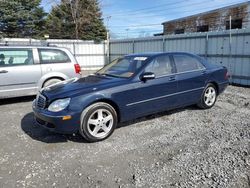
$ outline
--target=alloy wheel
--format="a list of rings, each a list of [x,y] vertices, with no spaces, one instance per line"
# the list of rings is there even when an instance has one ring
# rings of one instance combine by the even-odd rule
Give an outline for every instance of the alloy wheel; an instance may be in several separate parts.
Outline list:
[[[204,101],[207,106],[211,106],[215,103],[216,97],[216,91],[214,87],[208,87],[205,92],[204,97]]]
[[[109,111],[105,109],[98,109],[92,113],[89,117],[88,121],[87,122],[87,128],[90,134],[95,137],[98,138],[102,138],[109,134],[112,128],[114,123],[114,119],[112,113]]]

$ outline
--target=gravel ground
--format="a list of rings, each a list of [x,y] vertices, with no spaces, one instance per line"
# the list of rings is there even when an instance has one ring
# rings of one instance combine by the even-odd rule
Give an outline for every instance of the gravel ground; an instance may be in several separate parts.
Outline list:
[[[208,110],[201,110],[194,107],[189,107],[150,116],[122,124],[109,139],[98,143],[87,143],[79,136],[61,135],[53,133],[33,124],[31,105],[32,98],[22,98],[0,101],[0,117],[1,121],[0,142],[0,187],[110,187],[242,187],[250,187],[250,89],[231,86],[219,97],[215,106]]]

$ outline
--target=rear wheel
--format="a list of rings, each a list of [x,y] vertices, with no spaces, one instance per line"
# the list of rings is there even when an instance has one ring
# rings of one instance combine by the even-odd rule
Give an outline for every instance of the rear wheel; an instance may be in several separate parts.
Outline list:
[[[209,83],[206,87],[198,104],[197,103],[198,107],[205,109],[211,108],[215,104],[217,97],[217,93],[216,88],[213,84]]]
[[[109,137],[113,132],[116,127],[117,123],[117,115],[115,109],[110,105],[106,103],[100,102],[99,102],[90,106],[83,111],[81,116],[81,120],[80,133],[87,141],[91,142],[95,142],[103,140]]]
[[[43,85],[43,87],[47,87],[51,85],[55,84],[63,80],[55,78],[54,78],[52,79],[50,79],[46,81],[45,82]]]

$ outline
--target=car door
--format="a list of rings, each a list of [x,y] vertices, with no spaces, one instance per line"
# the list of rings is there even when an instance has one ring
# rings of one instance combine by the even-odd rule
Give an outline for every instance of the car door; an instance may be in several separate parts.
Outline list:
[[[43,75],[53,73],[62,73],[70,77],[74,75],[75,75],[74,65],[70,63],[72,62],[71,61],[69,57],[64,51],[57,49],[52,49],[40,48],[38,50],[40,61],[42,72]]]
[[[175,72],[173,65],[173,62],[170,56],[166,55],[162,55],[153,59],[145,69],[144,72],[151,72],[155,74],[155,79],[143,81],[140,80],[130,85],[130,89],[126,90],[127,101],[130,101],[126,104],[127,112],[125,116],[130,117],[137,117],[148,114],[161,111],[172,108],[177,105],[177,98],[175,94],[177,90],[177,81],[174,74]]]
[[[28,48],[0,48],[0,98],[7,98],[16,96],[20,96],[31,95],[36,94],[38,81],[41,77],[41,69],[39,63],[34,59],[33,52],[36,49]]]
[[[206,70],[203,64],[194,56],[189,55],[185,54],[174,54],[173,57],[176,68],[177,73],[176,78],[178,81],[178,90],[179,102],[178,102],[180,106],[185,105],[193,104],[198,102],[205,86],[206,81],[207,79],[207,75]]]

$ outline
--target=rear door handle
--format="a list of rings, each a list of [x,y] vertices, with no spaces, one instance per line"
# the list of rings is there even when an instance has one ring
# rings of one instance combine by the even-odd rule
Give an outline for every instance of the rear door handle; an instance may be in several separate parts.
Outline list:
[[[169,81],[173,81],[176,80],[175,76],[170,76],[169,79]]]
[[[1,69],[0,74],[3,73],[8,73],[8,71],[6,70],[2,70]]]

